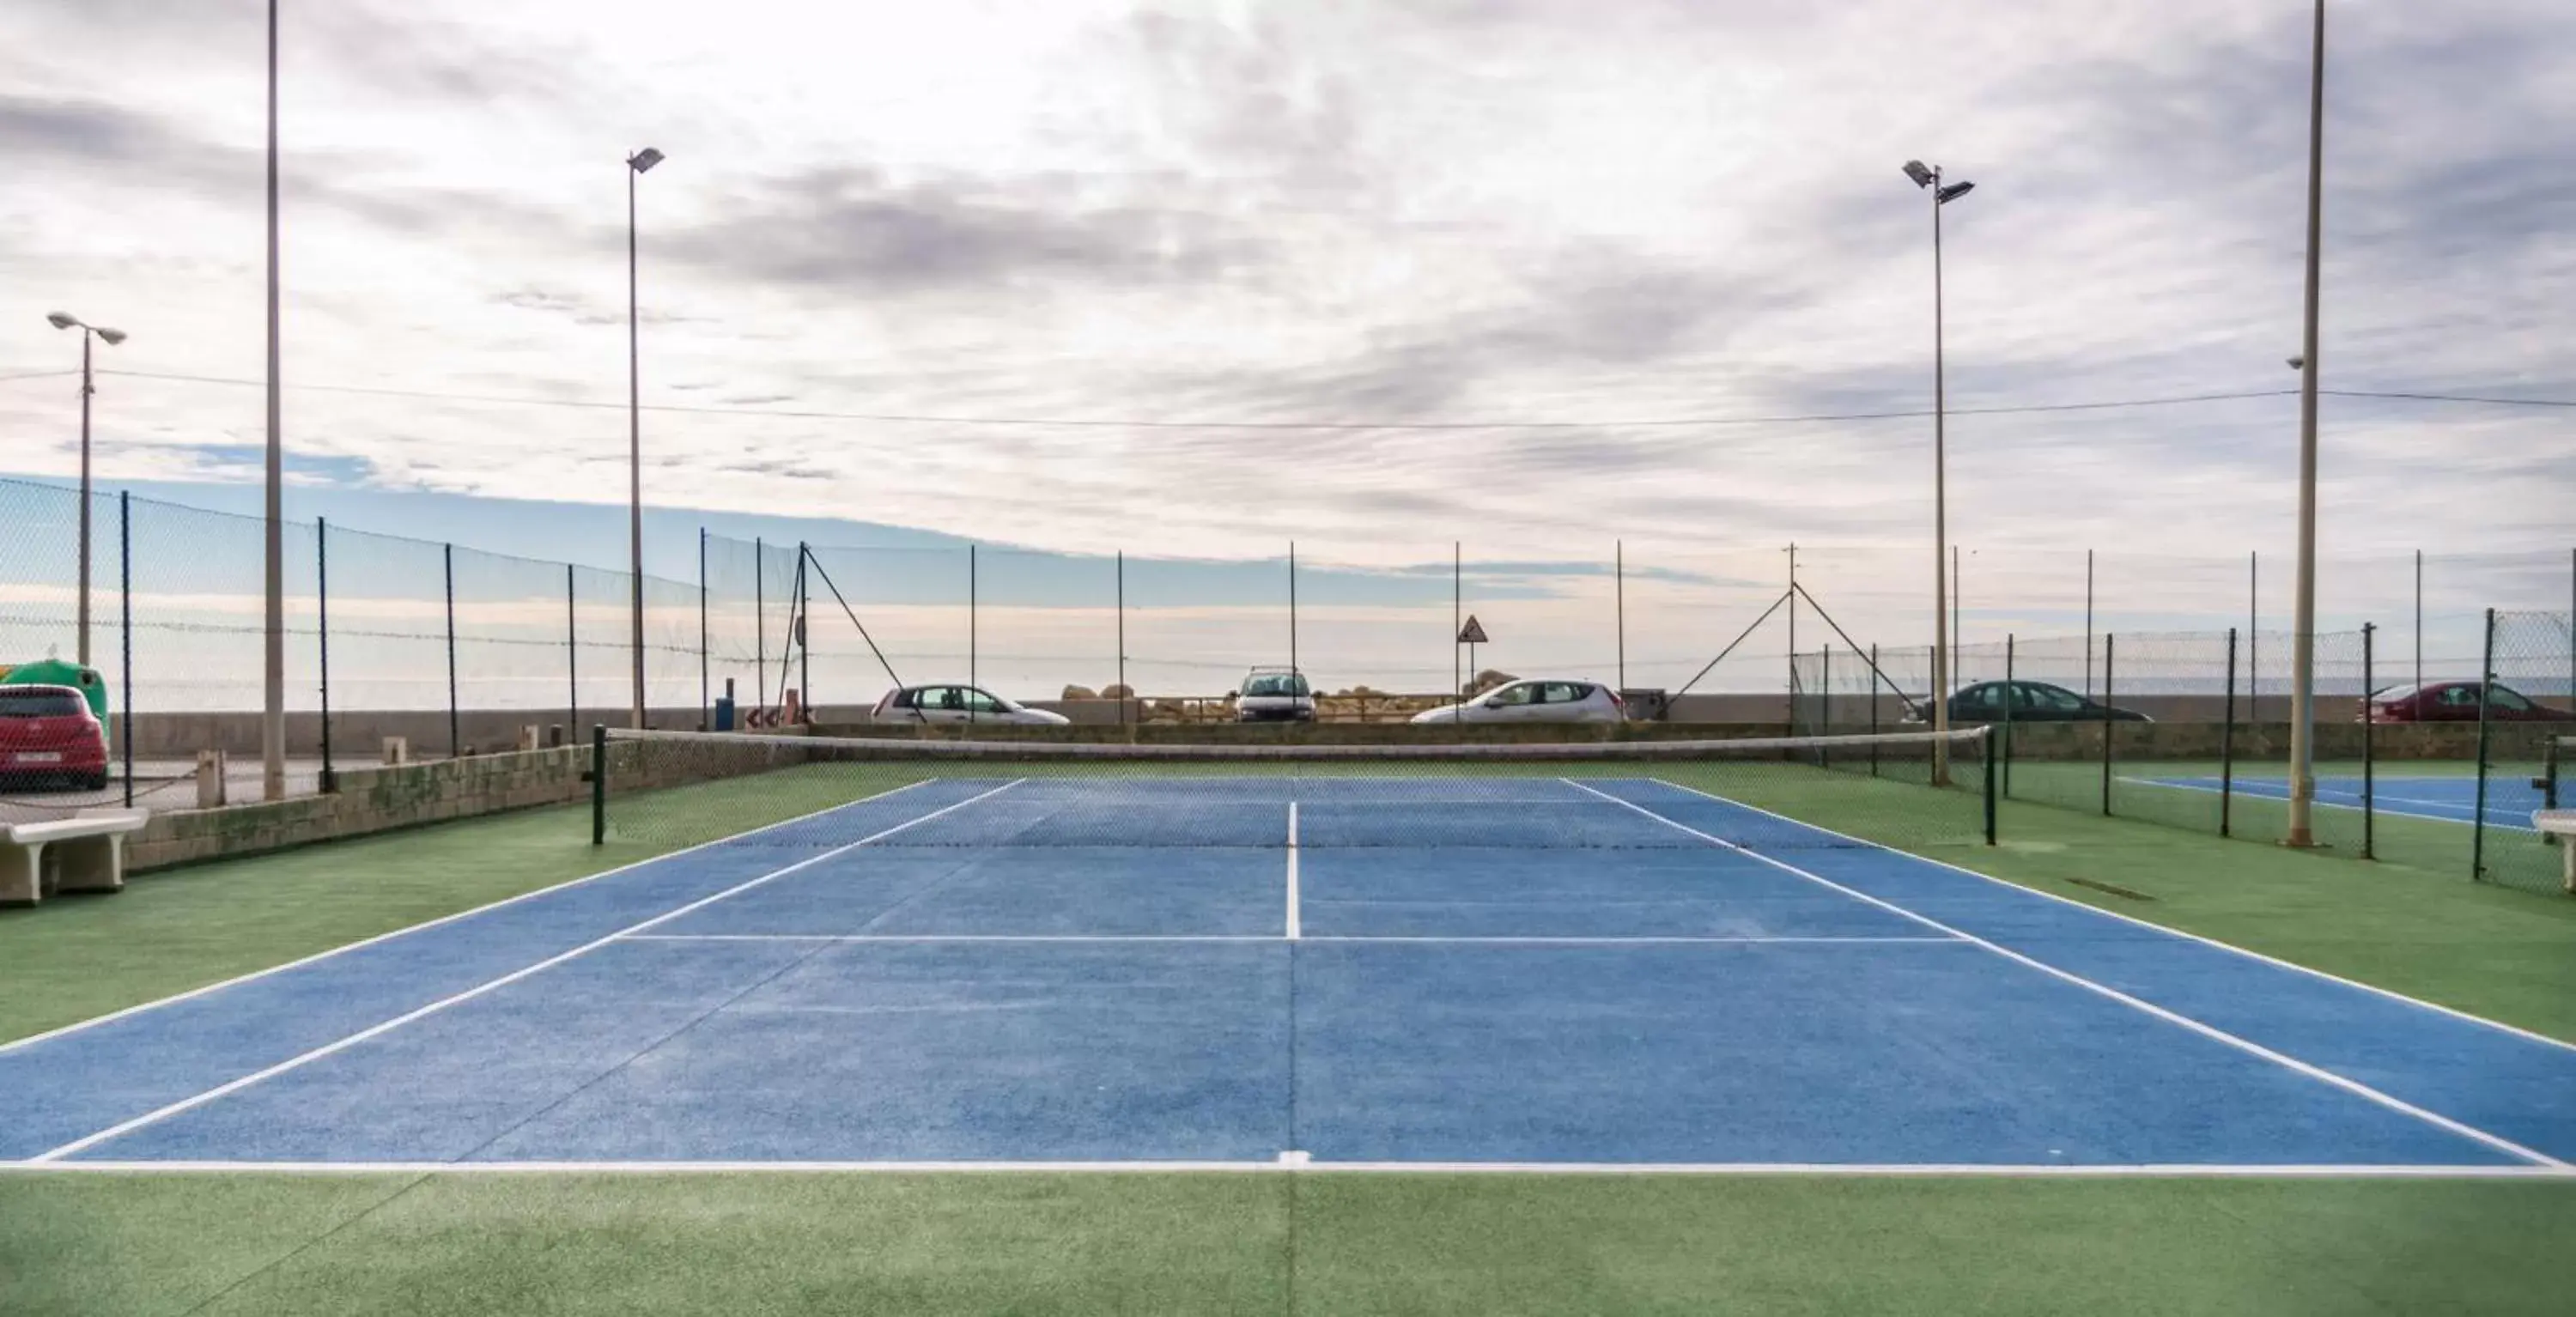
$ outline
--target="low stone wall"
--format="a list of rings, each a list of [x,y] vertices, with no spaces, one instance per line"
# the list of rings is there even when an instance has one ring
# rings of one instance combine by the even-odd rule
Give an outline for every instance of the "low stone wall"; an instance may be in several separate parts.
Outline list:
[[[156,813],[127,849],[129,868],[141,871],[218,857],[254,853],[466,817],[567,802],[587,797],[589,748],[582,746],[457,759],[392,768],[351,769],[339,773],[336,791],[309,797]]]

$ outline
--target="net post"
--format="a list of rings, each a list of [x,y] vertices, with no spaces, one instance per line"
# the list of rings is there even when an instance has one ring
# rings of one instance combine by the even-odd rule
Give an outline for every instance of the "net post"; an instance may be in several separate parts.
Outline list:
[[[2014,748],[2014,707],[2016,699],[2016,636],[2008,632],[2006,642],[2003,705],[2003,735],[2000,753],[2003,759],[2000,778],[2000,790],[2008,796],[2010,790],[2012,759]]]
[[[2225,692],[2222,719],[2220,754],[2222,767],[2221,778],[2219,834],[2222,838],[2232,836],[2233,737],[2236,718],[2236,690],[2238,631],[2232,626],[2227,633]]]
[[[2106,634],[2103,638],[2103,696],[2101,725],[2102,742],[2101,812],[2105,816],[2112,815],[2113,739],[2112,700],[2114,696],[2114,659],[2116,634]]]
[[[443,553],[448,690],[448,718],[450,726],[450,759],[461,757],[461,721],[459,715],[453,560],[453,543],[442,545]]]
[[[123,804],[130,809],[134,801],[134,773],[133,724],[135,711],[132,650],[132,599],[130,491],[119,490],[120,624],[121,660],[124,712],[119,728],[123,762]]]
[[[608,773],[606,728],[604,723],[594,725],[591,741],[591,766],[592,846],[604,845],[606,825],[605,817]]]
[[[2362,749],[2362,817],[2363,829],[2361,855],[2363,859],[2375,859],[2375,750],[2371,698],[2373,683],[2375,624],[2365,623],[2361,629],[2363,690],[2361,703]]]
[[[327,518],[316,517],[317,635],[319,674],[319,726],[322,763],[319,790],[327,794],[337,791],[331,730],[327,562]]]
[[[1979,740],[1981,750],[1983,789],[1983,824],[1985,845],[1996,846],[1998,835],[1998,778],[1996,761],[1997,757],[1991,728],[1981,729]]]
[[[2471,879],[2477,882],[2483,880],[2483,850],[2489,767],[2490,731],[2490,695],[2494,682],[2494,650],[2496,609],[2485,610],[2479,690],[2475,772],[2476,777]]]

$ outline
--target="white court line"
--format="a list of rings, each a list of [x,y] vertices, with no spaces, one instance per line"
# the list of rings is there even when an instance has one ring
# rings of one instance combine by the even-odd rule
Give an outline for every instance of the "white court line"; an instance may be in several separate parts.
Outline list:
[[[2011,949],[1893,903],[1672,820],[1640,805],[1594,790],[1596,794],[1684,832],[1811,881],[1852,898],[1979,945],[2000,956],[2276,1064],[2441,1129],[2542,1166],[2575,1171],[2576,1167],[2540,1152],[2395,1097],[2367,1085]]]
[[[0,1044],[0,1055],[52,1039],[93,1028],[139,1013],[182,1002],[415,933],[701,851],[818,818],[829,813],[880,800],[940,780],[925,778],[866,797],[830,806],[769,825],[624,864],[355,941],[272,966]]]
[[[1277,935],[1167,934],[930,934],[907,935],[851,934],[664,934],[647,933],[626,935],[619,940],[641,942],[749,942],[891,944],[993,943],[1265,943],[1281,941]]]
[[[1285,939],[1293,941],[1301,939],[1301,906],[1299,880],[1298,805],[1293,799],[1288,805],[1286,852],[1286,902]]]
[[[422,1018],[526,978],[635,933],[679,917],[1009,790],[1015,780],[860,839],[767,873],[352,1034],[284,1061],[41,1153],[27,1160],[34,1164],[51,1163],[98,1144],[145,1127],[338,1052]]]
[[[1775,819],[1868,848],[1888,851],[2022,895],[2032,896],[2302,974],[2562,1050],[2576,1051],[2576,1043],[2277,957],[2011,881],[1944,860],[1901,851],[1868,840],[1663,779],[1645,779],[1674,790]]]
[[[671,1161],[352,1162],[158,1161],[0,1162],[0,1173],[123,1175],[250,1174],[337,1176],[393,1174],[492,1176],[570,1174],[632,1176],[722,1174],[1189,1174],[1303,1173],[1417,1175],[1805,1177],[1891,1178],[2576,1180],[2576,1169],[2544,1166],[2459,1166],[2404,1164],[2307,1164],[1819,1163],[1683,1163],[1272,1161]]]
[[[1031,944],[1074,943],[1264,943],[1284,940],[1274,935],[1178,934],[920,934],[916,935],[826,934],[678,934],[644,933],[625,935],[619,940],[636,942],[920,944],[968,943]],[[1968,944],[1952,936],[1775,935],[1497,936],[1309,935],[1299,939],[1308,942],[1490,945],[1556,945],[1601,946],[1680,944],[1750,945],[1771,944]]]

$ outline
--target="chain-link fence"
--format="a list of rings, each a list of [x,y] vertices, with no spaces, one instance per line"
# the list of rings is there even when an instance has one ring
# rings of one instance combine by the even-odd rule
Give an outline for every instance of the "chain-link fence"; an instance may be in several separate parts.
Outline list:
[[[1923,553],[1873,548],[1722,549],[1614,540],[1596,561],[1543,560],[1468,544],[1302,544],[1248,559],[1061,553],[983,546],[826,547],[700,534],[694,582],[625,574],[311,522],[283,525],[288,748],[300,783],[331,765],[373,762],[391,736],[427,756],[488,750],[633,718],[639,651],[647,721],[662,727],[716,726],[729,696],[738,727],[776,719],[790,691],[845,721],[898,682],[970,681],[1021,701],[1090,703],[1088,718],[1218,717],[1249,667],[1295,664],[1328,696],[1328,717],[1388,721],[1498,674],[1562,676],[1693,698],[1672,705],[1675,719],[1854,733],[1922,722],[1936,695],[1929,647],[1880,643],[1928,631]],[[1950,562],[1953,699],[1994,683],[2053,687],[2067,706],[1982,710],[2017,726],[1998,763],[2014,796],[2240,835],[2277,836],[2285,817],[2293,638],[2279,626],[2287,565],[2269,560],[1964,550]],[[2528,885],[2556,854],[2527,828],[2532,780],[2547,778],[2545,719],[2576,707],[2576,654],[2560,602],[2576,596],[2576,556],[2537,553],[2333,558],[2322,576],[2329,619],[2366,604],[2394,624],[2329,628],[2316,637],[2319,842]],[[146,791],[187,776],[201,748],[255,757],[263,702],[264,527],[260,520],[105,493],[90,500],[87,658],[112,693],[117,761]],[[80,496],[60,486],[0,479],[0,665],[82,656]],[[2483,775],[2468,732],[2368,722],[2360,698],[2369,689],[2473,681],[2481,666],[2497,678]],[[2198,629],[2169,624],[2233,612],[2241,626]],[[2491,641],[2481,600],[2528,605],[2497,614]],[[2456,795],[2455,820],[2414,802]],[[2463,822],[2476,855],[2452,856]]]
[[[2130,633],[2020,639],[1955,647],[1947,703],[1952,726],[1993,725],[2001,797],[2264,842],[2286,841],[2289,832],[2294,635],[2229,631],[2210,633]],[[2576,730],[2576,644],[2565,612],[2520,611],[2481,620],[2489,681],[2413,681],[2410,654],[2392,659],[2377,626],[2314,637],[2313,778],[2309,842],[2334,853],[2368,857],[2539,891],[2561,887],[2563,851],[2532,826],[2532,811],[2565,803],[2566,751]],[[1931,650],[1824,648],[1799,655],[1793,669],[1796,732],[1865,732],[1933,715]]]

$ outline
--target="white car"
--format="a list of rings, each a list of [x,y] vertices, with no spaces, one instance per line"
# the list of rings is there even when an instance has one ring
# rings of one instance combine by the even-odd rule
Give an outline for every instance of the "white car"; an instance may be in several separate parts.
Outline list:
[[[1511,682],[1476,698],[1458,704],[1442,706],[1413,716],[1411,723],[1618,723],[1625,720],[1624,705],[1614,690],[1599,682],[1555,679],[1536,679]]]
[[[972,685],[949,683],[900,687],[887,693],[871,711],[871,722],[884,723],[915,722],[940,726],[973,724],[1037,726],[1067,726],[1071,720],[1057,713],[1026,707]]]

